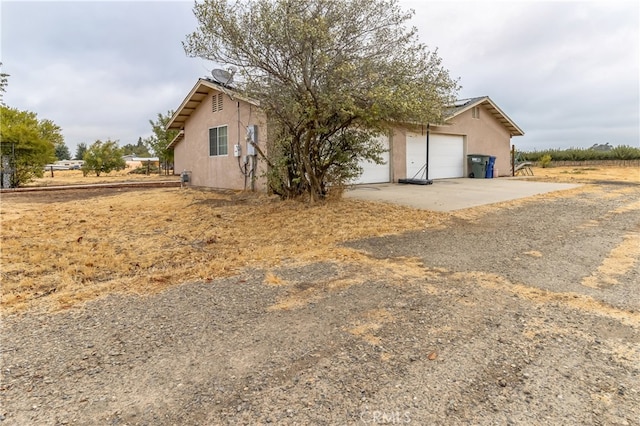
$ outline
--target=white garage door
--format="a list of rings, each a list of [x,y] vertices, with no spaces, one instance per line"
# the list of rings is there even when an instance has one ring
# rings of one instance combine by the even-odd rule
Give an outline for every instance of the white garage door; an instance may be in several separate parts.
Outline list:
[[[428,178],[432,179],[464,177],[464,136],[433,134],[429,134],[429,169]],[[407,178],[425,178],[424,168],[426,160],[426,135],[413,134],[409,133],[407,136],[406,159],[407,163]]]
[[[382,144],[385,151],[381,154],[384,164],[377,164],[373,162],[365,161],[361,162],[360,165],[363,169],[363,173],[354,183],[358,184],[373,183],[386,183],[390,181],[389,154],[389,140],[387,136],[380,136],[378,139]]]

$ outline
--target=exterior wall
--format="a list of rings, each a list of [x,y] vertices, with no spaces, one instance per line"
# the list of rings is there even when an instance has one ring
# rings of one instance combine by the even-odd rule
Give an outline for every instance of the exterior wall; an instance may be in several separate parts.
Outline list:
[[[404,128],[398,127],[393,129],[393,132],[390,138],[390,155],[391,161],[390,167],[391,177],[391,182],[397,183],[399,179],[406,177],[406,138],[407,130]]]
[[[240,168],[247,153],[246,127],[250,125],[258,125],[258,146],[266,152],[266,140],[267,134],[266,121],[263,114],[254,106],[246,102],[232,99],[229,95],[224,95],[223,107],[221,111],[212,112],[212,96],[220,92],[212,89],[207,97],[199,104],[185,123],[184,130],[184,139],[177,144],[174,149],[174,161],[176,173],[180,173],[185,170],[191,171],[191,181],[194,186],[241,190],[250,188],[250,179],[245,177]],[[209,128],[227,125],[228,154],[221,156],[209,156]],[[265,190],[266,186],[263,174],[265,167],[264,162],[258,159],[255,189],[260,190]],[[240,158],[234,156],[234,144],[240,144],[242,150]]]
[[[476,119],[472,117],[472,109],[466,111],[452,119],[451,125],[431,127],[431,131],[435,133],[462,135],[466,136],[465,156],[469,154],[483,154],[497,157],[494,169],[497,168],[500,176],[506,176],[510,175],[510,149],[511,139],[510,132],[484,108],[480,105],[480,118]],[[469,171],[467,169],[464,175],[468,175]]]

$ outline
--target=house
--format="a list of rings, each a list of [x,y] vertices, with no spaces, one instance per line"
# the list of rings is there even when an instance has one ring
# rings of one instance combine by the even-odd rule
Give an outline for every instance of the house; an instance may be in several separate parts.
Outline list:
[[[188,172],[191,185],[225,189],[261,189],[267,187],[264,173],[266,166],[263,161],[259,161],[255,146],[266,152],[266,120],[256,101],[246,98],[225,85],[210,79],[199,79],[166,125],[168,130],[177,130],[178,134],[168,146],[174,153],[174,169],[177,173]]]
[[[167,129],[180,131],[169,147],[174,150],[174,163],[176,172],[188,171],[191,183],[196,186],[233,189],[264,189],[266,182],[263,176],[266,166],[256,154],[252,142],[262,151],[266,151],[267,121],[257,102],[242,96],[229,87],[214,80],[199,79],[168,123]],[[387,150],[383,155],[384,164],[362,162],[363,173],[355,183],[373,183],[396,182],[404,178],[442,179],[468,176],[469,172],[466,159],[468,154],[482,154],[496,157],[495,169],[501,176],[510,175],[510,153],[511,137],[525,134],[488,96],[457,101],[446,113],[444,124],[396,126],[391,134],[380,136],[380,141]]]
[[[356,183],[372,183],[395,182],[404,178],[437,179],[467,177],[469,173],[466,157],[470,154],[482,154],[496,157],[494,168],[500,176],[511,175],[510,157],[511,137],[525,134],[488,96],[474,98],[459,100],[445,112],[444,124],[415,126],[408,125],[395,127],[391,135],[381,137],[381,141],[388,151],[385,155],[386,164],[362,163],[364,172]],[[428,167],[425,167],[428,155]]]
[[[151,166],[158,167],[159,165],[159,157],[140,157],[132,154],[123,156],[127,168],[132,168],[134,169],[139,167],[153,165]]]

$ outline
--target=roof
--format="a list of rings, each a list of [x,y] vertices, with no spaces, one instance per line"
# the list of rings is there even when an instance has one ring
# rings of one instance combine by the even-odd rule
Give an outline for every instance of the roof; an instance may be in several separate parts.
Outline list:
[[[148,161],[155,162],[159,161],[159,157],[141,157],[133,155],[126,155],[122,157],[127,161],[142,162]]]
[[[171,149],[177,145],[180,141],[184,139],[184,130],[180,130],[176,136],[174,138],[168,145],[166,149]]]
[[[185,123],[188,118],[195,110],[202,101],[213,91],[223,92],[233,98],[241,100],[254,105],[259,106],[258,102],[250,99],[242,95],[231,87],[223,85],[212,80],[200,78],[196,83],[169,121],[166,127],[167,130],[183,130]],[[175,145],[174,142],[179,142],[174,139],[170,145],[171,146]]]
[[[520,136],[524,135],[524,131],[518,126],[487,96],[472,98],[462,99],[455,102],[454,105],[445,111],[445,122],[450,120],[455,117],[476,106],[482,106],[498,121],[507,128],[512,136]]]

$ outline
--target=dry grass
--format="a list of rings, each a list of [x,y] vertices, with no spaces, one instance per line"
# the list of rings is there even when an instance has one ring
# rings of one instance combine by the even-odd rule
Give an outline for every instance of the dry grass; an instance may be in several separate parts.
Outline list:
[[[237,192],[219,192],[172,188],[153,189],[119,192],[115,190],[89,195],[54,197],[45,193],[5,196],[0,207],[1,241],[1,309],[3,313],[34,309],[61,309],[114,292],[152,293],[184,282],[205,281],[236,274],[249,267],[271,269],[283,264],[290,265],[326,261],[357,266],[363,272],[355,277],[351,271],[325,283],[321,287],[296,290],[292,284],[267,271],[265,285],[289,287],[288,295],[270,309],[297,309],[329,292],[377,278],[400,284],[417,277],[425,279],[425,293],[434,294],[438,291],[428,283],[429,279],[440,275],[440,271],[426,268],[416,259],[373,259],[358,251],[342,247],[341,243],[351,240],[425,228],[444,227],[450,217],[473,220],[497,209],[507,209],[542,198],[565,196],[584,191],[602,191],[594,184],[578,189],[470,209],[452,214],[424,211],[394,205],[346,199],[311,206],[296,202],[283,202],[266,196]],[[628,180],[635,170],[617,167],[604,170],[585,170],[581,177],[589,176],[594,180]],[[98,182],[95,176],[83,177],[80,171],[55,172],[55,179],[65,179],[64,184]],[[564,177],[562,171],[576,168],[558,168],[535,170]],[[127,179],[153,179],[159,176],[127,175]],[[620,208],[625,211],[638,209],[640,205],[633,203]],[[124,180],[122,176],[104,176],[110,182]],[[564,180],[549,174],[536,178]],[[538,252],[527,252],[528,256],[539,257]]]
[[[207,280],[236,274],[246,267],[268,268],[284,263],[302,263],[321,259],[343,261],[356,255],[351,251],[337,246],[342,242],[363,237],[384,235],[441,224],[449,215],[384,204],[345,200],[311,206],[297,202],[282,202],[263,196],[244,193],[202,191],[193,189],[164,188],[105,195],[84,200],[74,199],[45,204],[39,201],[46,195],[4,197],[0,210],[2,228],[1,275],[3,312],[9,312],[38,307],[60,309],[113,292],[155,292],[172,285],[197,280]],[[268,284],[279,285],[277,277],[267,277]]]
[[[155,181],[162,180],[160,181],[172,180],[179,181],[179,176],[170,176],[155,174],[146,175],[136,174],[128,174],[133,169],[129,168],[119,171],[114,171],[107,174],[102,174],[98,177],[93,173],[86,176],[79,170],[54,170],[52,178],[51,174],[48,170],[42,178],[37,178],[26,186],[51,186],[74,185],[103,183],[126,182]]]
[[[610,251],[608,255],[591,275],[583,278],[582,284],[589,287],[596,288],[606,287],[618,284],[617,277],[625,274],[633,269],[637,261],[640,257],[640,232],[632,232],[625,235],[623,240],[620,244]]]
[[[611,181],[640,183],[640,169],[635,166],[624,167],[620,166],[603,167],[583,166],[564,166],[560,167],[543,168],[539,167],[533,168],[534,175],[534,179],[539,180],[551,180],[557,182],[584,183],[588,183],[596,181]]]

